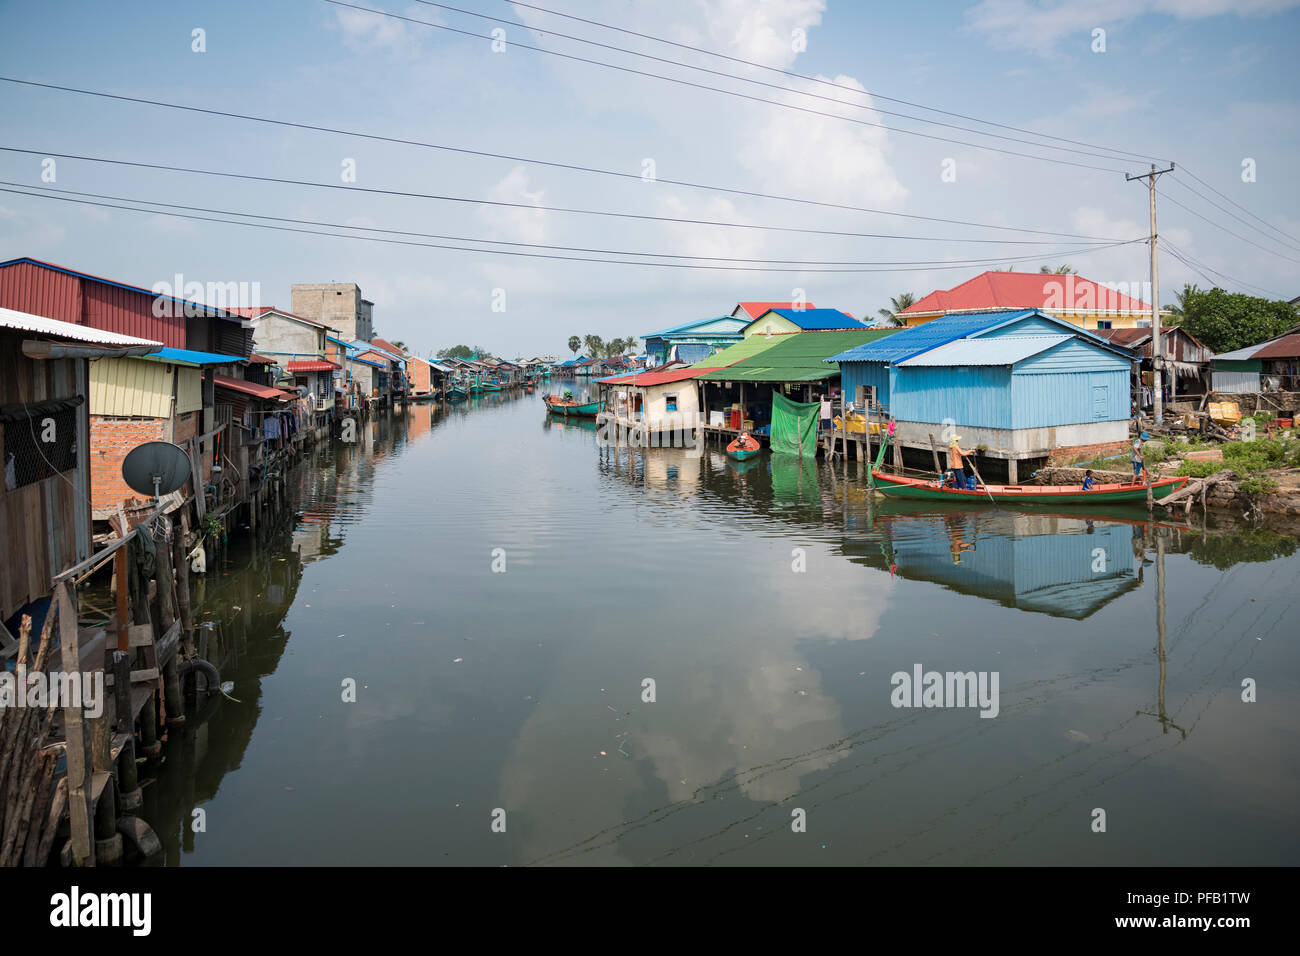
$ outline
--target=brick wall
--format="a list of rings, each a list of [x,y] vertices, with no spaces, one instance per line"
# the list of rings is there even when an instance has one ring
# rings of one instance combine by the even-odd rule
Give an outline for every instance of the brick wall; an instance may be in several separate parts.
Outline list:
[[[1131,446],[1128,440],[1088,445],[1060,447],[1052,451],[1048,459],[1048,464],[1056,466],[1063,465],[1078,461],[1089,461],[1123,454]]]
[[[96,512],[115,510],[117,505],[126,500],[144,497],[131,489],[122,478],[121,463],[132,448],[145,442],[164,439],[168,422],[164,419],[136,418],[120,418],[92,415],[90,419],[90,472],[92,509]]]

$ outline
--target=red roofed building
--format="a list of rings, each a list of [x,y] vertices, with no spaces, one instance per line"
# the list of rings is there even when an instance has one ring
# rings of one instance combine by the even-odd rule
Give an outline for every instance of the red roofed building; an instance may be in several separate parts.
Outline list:
[[[757,319],[766,312],[773,309],[805,309],[810,310],[816,308],[812,302],[773,301],[774,302],[739,302],[731,314],[735,318],[746,318],[751,321]]]
[[[1149,290],[1148,283],[1114,283],[1116,289],[1073,274],[986,271],[951,289],[933,291],[896,315],[908,328],[945,315],[1018,309],[1038,309],[1086,329],[1111,329],[1132,328],[1150,324],[1151,308],[1149,304],[1126,293]]]

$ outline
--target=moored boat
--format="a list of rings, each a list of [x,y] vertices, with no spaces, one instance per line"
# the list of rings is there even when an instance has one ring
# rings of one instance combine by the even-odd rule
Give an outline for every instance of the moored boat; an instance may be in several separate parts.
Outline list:
[[[726,446],[726,454],[740,462],[760,454],[761,447],[757,440],[746,432],[740,435]]]
[[[568,417],[595,417],[603,408],[604,402],[600,400],[589,402],[581,402],[550,395],[544,395],[543,400],[549,412]]]
[[[1024,504],[1102,504],[1122,502],[1142,502],[1146,500],[1147,488],[1145,484],[1120,483],[1096,484],[1086,492],[1080,485],[980,485],[974,489],[945,487],[936,480],[914,478],[873,471],[871,477],[873,487],[884,495],[901,498],[974,502],[985,501]],[[1188,482],[1187,476],[1154,480],[1150,487],[1153,499],[1159,500],[1175,492]]]

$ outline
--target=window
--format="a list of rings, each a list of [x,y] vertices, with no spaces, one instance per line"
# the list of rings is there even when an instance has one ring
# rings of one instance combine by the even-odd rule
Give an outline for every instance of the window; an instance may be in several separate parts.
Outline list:
[[[40,402],[23,405],[5,406],[0,422],[3,432],[5,489],[11,491],[73,469],[77,466],[77,414],[75,405],[64,407],[68,402]]]
[[[669,412],[677,412],[677,395],[675,394],[665,395],[666,411]]]
[[[1102,330],[1108,330],[1112,328],[1112,320],[1097,320],[1097,329]]]

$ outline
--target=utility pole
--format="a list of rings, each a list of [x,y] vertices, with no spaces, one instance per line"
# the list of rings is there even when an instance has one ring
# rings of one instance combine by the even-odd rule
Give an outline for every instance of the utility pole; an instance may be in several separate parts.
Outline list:
[[[1150,245],[1151,299],[1153,389],[1153,415],[1155,423],[1160,424],[1163,419],[1163,382],[1162,373],[1163,347],[1160,314],[1157,247],[1156,203],[1155,183],[1158,176],[1173,171],[1175,167],[1172,162],[1168,169],[1158,171],[1153,163],[1148,173],[1136,175],[1126,174],[1126,181],[1146,179],[1149,187]]]

